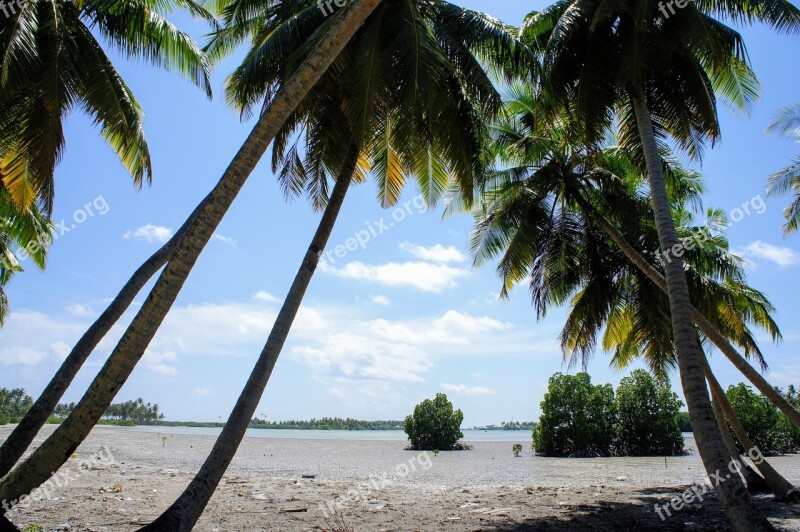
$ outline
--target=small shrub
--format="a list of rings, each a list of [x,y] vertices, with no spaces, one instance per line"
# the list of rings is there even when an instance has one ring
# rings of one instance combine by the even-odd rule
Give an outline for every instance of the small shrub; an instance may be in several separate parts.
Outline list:
[[[433,400],[427,399],[416,406],[413,414],[406,417],[404,424],[404,429],[411,443],[411,448],[419,450],[449,450],[457,448],[464,448],[458,445],[458,440],[463,437],[460,427],[463,420],[463,414],[460,409],[454,411],[452,403],[448,400],[446,395],[439,393]]]
[[[512,450],[515,457],[520,457],[523,449],[522,445],[518,443],[517,443],[512,446]]]
[[[0,425],[5,425],[9,423],[9,418],[1,414],[0,415]]]

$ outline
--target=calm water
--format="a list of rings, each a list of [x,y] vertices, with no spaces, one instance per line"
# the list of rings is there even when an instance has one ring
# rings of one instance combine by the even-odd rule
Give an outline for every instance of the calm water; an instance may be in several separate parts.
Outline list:
[[[309,430],[267,429],[248,429],[246,437],[311,439],[318,440],[371,440],[394,441],[406,441],[408,436],[402,431],[375,431]],[[463,431],[465,441],[529,442],[531,438],[531,432],[527,430],[517,431],[492,430],[484,431],[467,429]],[[179,434],[216,436],[220,434],[221,428],[205,427],[177,427],[155,426],[140,426],[130,430],[167,434]]]

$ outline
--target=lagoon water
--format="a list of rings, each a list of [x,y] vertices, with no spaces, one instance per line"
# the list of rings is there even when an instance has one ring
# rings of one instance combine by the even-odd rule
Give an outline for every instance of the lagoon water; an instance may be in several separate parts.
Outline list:
[[[281,429],[247,429],[246,437],[323,440],[355,440],[378,441],[407,441],[407,436],[402,430],[355,430],[351,431],[343,430],[303,430]],[[464,429],[464,442],[485,441],[508,442],[526,442],[531,440],[531,432],[527,430],[484,430]],[[222,429],[218,427],[180,427],[158,426],[138,426],[133,430],[166,434],[204,435],[213,436],[219,435]]]
[[[247,429],[246,437],[289,439],[376,441],[407,441],[407,435],[402,430],[355,430],[351,431],[343,430],[304,430],[282,429]],[[464,436],[463,441],[468,442],[516,442],[525,443],[531,441],[531,430],[485,430],[463,429]],[[180,427],[158,426],[138,426],[132,430],[165,434],[176,434],[212,436],[220,435],[221,427]],[[693,434],[689,433],[683,433],[687,447],[694,448]]]

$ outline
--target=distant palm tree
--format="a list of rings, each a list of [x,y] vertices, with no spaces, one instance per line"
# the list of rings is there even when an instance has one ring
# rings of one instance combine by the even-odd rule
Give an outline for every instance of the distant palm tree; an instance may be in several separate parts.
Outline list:
[[[526,37],[543,57],[544,85],[550,98],[568,108],[581,125],[581,140],[591,146],[601,139],[614,118],[621,130],[622,146],[634,153],[647,169],[649,188],[662,252],[681,249],[669,203],[660,151],[670,139],[691,155],[699,158],[705,140],[720,137],[715,91],[744,109],[757,93],[757,84],[746,62],[745,46],[739,34],[711,16],[723,16],[738,22],[762,21],[782,32],[800,32],[800,10],[785,0],[769,0],[753,3],[712,0],[695,2],[667,17],[658,10],[659,1],[622,0],[618,1],[562,0],[541,12],[530,14],[524,26]],[[673,332],[682,383],[698,447],[709,476],[727,467],[727,452],[714,415],[702,370],[703,354],[696,340],[689,290],[681,257],[675,257],[665,263]],[[734,528],[754,530],[771,529],[770,523],[758,512],[740,482],[736,480],[716,485],[716,491]]]
[[[784,233],[788,235],[798,230],[800,223],[800,154],[793,159],[790,165],[769,177],[768,196],[774,197],[794,192],[794,198],[784,211],[784,215],[787,221],[784,227]],[[800,144],[800,103],[783,108],[779,111],[778,115],[768,131],[780,134]]]
[[[326,210],[257,363],[204,466],[178,500],[145,530],[189,530],[196,523],[233,457],[254,414],[329,237],[351,181],[363,181],[368,168],[377,181],[379,201],[386,207],[396,204],[408,179],[415,179],[430,206],[453,181],[471,197],[485,170],[485,121],[495,118],[503,103],[480,60],[508,77],[529,73],[536,66],[509,29],[484,15],[444,2],[402,1],[380,5],[326,74],[293,113],[276,139],[273,152],[274,168],[288,197],[306,192],[314,205]],[[240,1],[231,2],[226,9],[226,26],[211,44],[210,51],[228,51],[244,38],[251,38],[251,50],[229,79],[227,97],[245,113],[266,99],[303,56],[295,52],[313,50],[326,22],[315,1],[310,0],[265,11],[259,23],[253,23],[254,13],[244,22],[237,22],[243,7]],[[337,176],[331,197],[327,195],[329,176]]]
[[[28,1],[6,17],[0,17],[0,174],[3,192],[12,201],[4,204],[24,217],[33,212],[51,213],[54,200],[54,169],[64,150],[63,121],[69,112],[79,110],[88,115],[99,128],[102,136],[116,152],[138,187],[152,178],[150,157],[142,126],[143,113],[133,94],[105,53],[94,34],[99,34],[110,46],[126,55],[181,73],[211,95],[207,58],[188,35],[174,27],[165,17],[178,7],[211,22],[212,16],[192,0],[177,0],[157,3],[140,0],[90,0],[78,3],[59,0]],[[70,353],[34,405],[0,448],[0,478],[8,473],[33,440],[94,348],[122,315],[149,278],[157,272],[177,244],[177,237],[139,269],[120,294]],[[30,243],[26,241],[17,243],[22,249]],[[0,308],[5,298],[3,292],[0,296]],[[0,226],[0,239],[6,238]]]

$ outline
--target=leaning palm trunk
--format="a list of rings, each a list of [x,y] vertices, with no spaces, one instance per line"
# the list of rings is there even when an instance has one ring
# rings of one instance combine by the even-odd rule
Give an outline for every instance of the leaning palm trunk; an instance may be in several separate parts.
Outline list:
[[[712,406],[725,443],[732,460],[738,460],[741,465],[739,473],[744,481],[749,492],[754,493],[758,493],[770,491],[764,479],[753,470],[746,461],[741,459],[741,455],[731,434],[730,429],[716,390],[713,385],[709,382],[712,396]]]
[[[651,281],[666,293],[666,281],[661,275],[627,240],[616,228],[613,224],[580,195],[576,195],[576,200],[584,212],[600,224],[608,236],[612,239],[628,260],[647,276]],[[740,441],[749,449],[754,446],[745,443],[745,441],[752,443],[745,433],[744,429],[712,372],[705,355],[702,357],[702,363],[714,397],[717,404],[713,405],[717,419],[722,423],[721,430],[723,438],[731,436],[724,421],[726,417]],[[778,499],[797,497],[795,488],[765,461],[764,469],[758,467],[764,478],[753,478],[746,470],[750,468],[745,463],[745,478],[749,484],[754,484],[757,490],[760,485],[758,481],[765,482]],[[714,335],[706,335],[724,352],[733,352],[738,358],[745,360],[735,349],[697,309],[692,307],[695,321],[704,333],[709,329]],[[739,455],[734,443],[734,452],[730,453],[734,458]],[[731,442],[724,441],[731,452]],[[722,414],[717,413],[717,407],[722,409]],[[744,361],[748,367],[753,368]]]
[[[0,500],[15,500],[45,482],[69,457],[88,434],[106,410],[137,364],[170,309],[197,259],[247,179],[288,117],[337,57],[358,29],[379,4],[381,0],[354,0],[335,21],[327,32],[326,37],[283,86],[265,111],[213,190],[185,236],[180,243],[147,299],[105,364],[76,408],[54,433],[25,461],[0,482]],[[7,509],[1,508],[0,515]]]
[[[147,531],[190,531],[198,520],[234,456],[256,409],[286,340],[303,299],[334,226],[352,179],[358,159],[359,150],[354,146],[349,154],[318,227],[275,322],[266,344],[231,414],[206,461],[194,479],[178,499],[155,521],[140,530]]]
[[[714,399],[719,405],[732,427],[737,438],[746,452],[757,448],[747,434],[725,393],[712,371],[707,360],[704,360],[704,372],[711,388]],[[770,490],[774,493],[777,500],[784,501],[792,499],[797,500],[799,494],[792,484],[776,471],[766,459],[762,459],[760,462],[752,461],[762,475]]]
[[[699,310],[692,306],[692,316],[697,326],[706,336],[751,383],[796,426],[800,428],[800,412],[759,373],[714,326]],[[667,284],[664,278],[627,240],[608,219],[607,219],[588,202],[578,194],[576,200],[584,211],[600,224],[604,230],[625,256],[632,263],[663,291],[667,294]]]
[[[144,263],[140,266],[107,308],[81,337],[42,393],[14,430],[0,447],[0,478],[4,477],[22,456],[56,407],[82,366],[100,342],[128,309],[136,296],[150,279],[165,265],[174,252],[193,221],[196,213],[203,207],[204,203],[197,208],[176,234]]]
[[[684,394],[687,401],[693,431],[706,471],[710,478],[724,473],[728,467],[729,456],[716,421],[703,374],[702,361],[704,357],[697,340],[688,285],[685,276],[683,262],[680,257],[670,257],[665,262],[666,281],[672,322],[673,335]],[[647,167],[650,192],[661,249],[667,255],[669,251],[680,244],[672,217],[663,171],[662,162],[657,145],[649,108],[644,91],[639,87],[631,95]],[[714,484],[715,490],[732,525],[737,530],[773,530],[772,526],[757,509],[739,477],[735,476]]]

